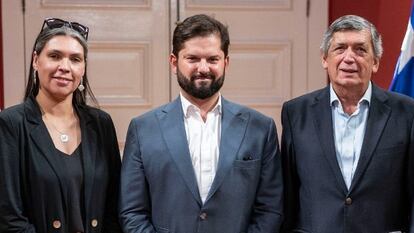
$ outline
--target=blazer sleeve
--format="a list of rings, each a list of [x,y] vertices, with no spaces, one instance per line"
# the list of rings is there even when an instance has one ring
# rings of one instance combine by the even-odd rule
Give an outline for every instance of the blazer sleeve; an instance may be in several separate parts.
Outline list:
[[[149,188],[144,173],[144,167],[141,155],[138,134],[138,127],[136,124],[136,120],[132,120],[129,126],[126,140],[124,153],[122,162],[120,196],[120,219],[122,227],[125,233],[137,233],[139,232],[152,233],[156,232],[151,222],[151,212]]]
[[[409,204],[411,209],[410,210],[409,231],[410,233],[414,233],[414,118],[411,125],[411,126],[409,150],[407,172],[407,188],[409,191],[409,198],[410,202]]]
[[[21,170],[21,151],[19,145],[20,139],[18,131],[18,127],[15,127],[15,123],[11,118],[11,116],[4,113],[0,115],[0,169],[1,173],[0,178],[0,232],[12,232],[35,233],[36,231],[33,225],[29,223],[28,218],[25,213],[22,196],[22,185],[20,172]]]
[[[247,232],[252,233],[279,232],[283,217],[283,186],[281,166],[280,153],[275,123],[274,123],[273,119],[270,119],[267,138],[264,149],[264,154],[262,160],[262,165],[259,184],[257,189],[255,202],[249,226]]]
[[[106,115],[104,122],[103,128],[105,131],[105,136],[103,140],[105,144],[108,160],[109,170],[109,183],[108,181],[106,200],[103,231],[105,233],[109,233],[122,232],[121,227],[119,223],[118,216],[119,183],[120,175],[121,161],[116,133],[114,125],[112,120],[110,116]]]
[[[282,108],[282,124],[283,128],[282,133],[281,154],[282,162],[282,166],[284,185],[284,213],[285,219],[282,228],[282,232],[290,232],[294,226],[297,213],[298,209],[297,203],[299,203],[298,190],[299,184],[296,171],[294,143],[292,137],[292,130],[291,119],[289,118],[289,114],[288,105],[284,104]]]

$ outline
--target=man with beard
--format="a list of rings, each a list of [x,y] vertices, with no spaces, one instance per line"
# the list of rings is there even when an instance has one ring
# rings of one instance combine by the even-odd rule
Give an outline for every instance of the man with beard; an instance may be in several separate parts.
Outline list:
[[[230,102],[223,98],[219,91],[224,82],[225,72],[229,64],[228,49],[230,43],[227,28],[220,22],[206,15],[195,15],[178,24],[173,34],[173,50],[170,56],[170,64],[181,88],[180,96],[172,102],[132,120],[129,127],[125,148],[121,175],[120,220],[125,232],[166,232],[187,233],[198,232],[211,233],[256,232],[271,233],[278,232],[282,219],[282,183],[280,155],[275,124],[273,120],[251,109]]]

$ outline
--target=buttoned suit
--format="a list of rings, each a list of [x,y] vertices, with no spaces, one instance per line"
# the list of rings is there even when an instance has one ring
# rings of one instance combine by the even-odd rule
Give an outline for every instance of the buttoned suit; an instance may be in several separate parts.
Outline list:
[[[283,131],[282,136],[282,160],[285,184],[285,210],[286,220],[283,228],[285,232],[318,233],[378,233],[398,231],[409,232],[414,232],[412,228],[413,214],[414,162],[414,101],[406,96],[385,91],[373,85],[371,98],[365,132],[359,160],[349,190],[345,184],[336,156],[329,88],[325,88],[289,101],[283,105],[282,114]]]
[[[68,232],[68,210],[70,206],[66,190],[68,180],[63,165],[57,157],[56,149],[43,121],[40,109],[34,98],[30,98],[23,103],[0,112],[0,232],[4,233],[11,232],[39,233],[54,232]],[[81,203],[84,203],[84,214],[83,219],[85,233],[96,232],[105,232],[110,233],[121,232],[117,216],[117,207],[120,165],[120,159],[117,141],[113,124],[109,115],[100,110],[85,106],[76,108],[80,121],[81,134],[82,140],[81,144],[83,171],[83,190]]]
[[[264,232],[269,233],[278,232],[282,219],[282,183],[279,151],[275,124],[273,120],[255,111],[230,102],[222,98],[222,129],[217,172],[205,202],[201,200],[187,142],[183,113],[180,97],[176,100],[132,120],[128,130],[121,173],[120,218],[125,233],[131,232],[212,233]]]

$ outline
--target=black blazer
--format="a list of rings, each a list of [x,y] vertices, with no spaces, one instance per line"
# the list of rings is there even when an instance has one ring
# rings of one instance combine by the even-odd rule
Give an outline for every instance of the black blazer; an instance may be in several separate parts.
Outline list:
[[[414,147],[414,101],[408,97],[382,90],[373,85],[371,102],[359,161],[349,191],[346,186],[336,158],[330,101],[329,87],[292,100],[284,104],[282,112],[283,133],[282,138],[282,157],[285,185],[285,214],[284,232],[321,233],[339,232],[344,233],[380,233],[396,231],[413,232]]]
[[[23,103],[7,109],[0,113],[0,232],[29,232],[33,233],[60,232],[67,232],[67,211],[69,207],[67,201],[67,194],[62,191],[67,182],[64,176],[63,170],[56,158],[55,148],[51,138],[41,118],[41,113],[38,105],[33,97]],[[94,232],[121,232],[117,217],[117,205],[120,167],[120,158],[116,135],[112,120],[108,114],[100,110],[89,107],[81,107],[76,109],[80,120],[82,140],[83,184],[83,202],[85,207],[84,220],[85,233]]]

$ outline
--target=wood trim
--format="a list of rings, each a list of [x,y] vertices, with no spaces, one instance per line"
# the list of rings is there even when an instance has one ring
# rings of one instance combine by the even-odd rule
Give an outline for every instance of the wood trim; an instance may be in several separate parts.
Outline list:
[[[3,109],[4,107],[4,90],[3,79],[4,75],[3,68],[3,45],[2,47],[3,42],[2,37],[3,33],[2,26],[2,3],[0,0],[0,109]]]

